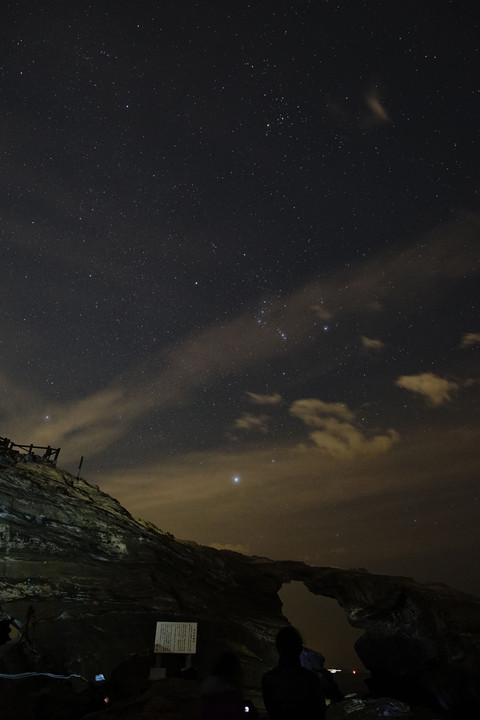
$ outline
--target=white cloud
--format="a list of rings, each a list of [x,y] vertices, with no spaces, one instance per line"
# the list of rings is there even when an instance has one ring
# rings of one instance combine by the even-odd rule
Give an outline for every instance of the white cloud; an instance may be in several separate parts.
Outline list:
[[[355,418],[354,413],[343,403],[328,403],[315,399],[298,400],[290,407],[290,412],[301,420],[308,426],[316,428],[310,434],[310,438],[316,447],[336,459],[349,459],[358,455],[366,455],[371,456],[386,453],[399,439],[399,434],[391,428],[385,433],[368,438],[354,423]]]
[[[338,421],[335,417],[323,420],[323,429],[312,432],[310,436],[317,447],[327,452],[334,457],[339,459],[350,458],[355,455],[376,455],[384,453],[390,449],[392,445],[399,441],[399,434],[391,428],[384,435],[377,435],[369,439],[356,427],[352,423]]]
[[[422,373],[417,375],[403,376],[399,377],[395,382],[396,385],[408,390],[425,396],[434,406],[438,406],[452,399],[452,394],[457,391],[459,387],[457,383],[440,377],[432,373]]]
[[[480,333],[465,333],[462,338],[461,342],[460,347],[468,347],[473,345],[480,344]]]
[[[302,420],[306,424],[312,426],[320,426],[324,423],[322,416],[333,416],[346,421],[352,421],[354,418],[354,413],[343,403],[328,403],[314,398],[297,400],[293,403],[290,408],[291,413]]]

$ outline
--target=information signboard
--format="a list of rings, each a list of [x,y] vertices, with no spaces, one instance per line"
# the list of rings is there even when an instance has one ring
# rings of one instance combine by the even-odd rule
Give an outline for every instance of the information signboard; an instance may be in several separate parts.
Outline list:
[[[171,653],[196,654],[197,623],[193,622],[157,622],[156,627],[155,642],[154,653]]]

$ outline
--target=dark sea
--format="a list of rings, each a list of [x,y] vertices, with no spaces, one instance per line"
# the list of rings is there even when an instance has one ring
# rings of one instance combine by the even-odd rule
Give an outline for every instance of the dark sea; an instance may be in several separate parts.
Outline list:
[[[366,672],[358,672],[354,674],[352,672],[344,671],[342,672],[334,673],[334,679],[340,689],[345,695],[356,694],[360,697],[362,697],[368,693],[368,688],[364,681],[370,677],[370,674]]]

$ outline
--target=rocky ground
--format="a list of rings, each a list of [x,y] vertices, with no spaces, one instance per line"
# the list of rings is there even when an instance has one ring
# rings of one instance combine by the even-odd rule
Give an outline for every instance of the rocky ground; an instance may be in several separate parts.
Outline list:
[[[149,523],[133,518],[119,503],[96,486],[49,465],[30,462],[15,464],[11,458],[0,458],[0,611],[21,621],[23,641],[16,652],[0,657],[0,673],[14,673],[26,670],[82,675],[90,681],[99,670],[112,681],[133,656],[152,664],[152,646],[157,620],[198,623],[196,666],[199,678],[208,674],[212,659],[228,647],[241,658],[247,685],[257,688],[262,674],[276,663],[274,639],[278,629],[287,623],[278,593],[284,583],[301,580],[312,593],[334,598],[345,611],[350,623],[364,632],[355,647],[360,658],[372,675],[375,694],[415,703],[420,695],[441,698],[443,705],[461,711],[467,702],[480,708],[480,600],[441,585],[425,585],[408,578],[375,575],[364,571],[310,566],[294,561],[276,561],[200,546],[193,542],[179,541]],[[74,720],[86,712],[89,695],[70,691],[64,681],[31,678],[22,680],[1,679],[2,706],[9,709],[8,720]],[[132,689],[133,676],[130,671],[114,688],[115,703],[103,710],[105,717],[140,717],[153,704],[158,718],[169,684],[158,687],[145,680]],[[330,714],[343,712],[363,720],[374,707],[359,705],[331,707]],[[54,697],[72,707],[70,716],[56,714]],[[194,690],[192,686],[176,699],[178,715]],[[28,700],[33,697],[38,713],[33,715]],[[38,708],[49,707],[42,716]]]

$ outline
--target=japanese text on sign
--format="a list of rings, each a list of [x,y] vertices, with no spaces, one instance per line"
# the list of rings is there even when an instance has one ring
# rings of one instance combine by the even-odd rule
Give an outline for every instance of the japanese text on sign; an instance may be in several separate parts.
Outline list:
[[[155,643],[154,653],[172,653],[195,654],[196,650],[197,627],[197,623],[177,622],[157,622],[156,626]]]

